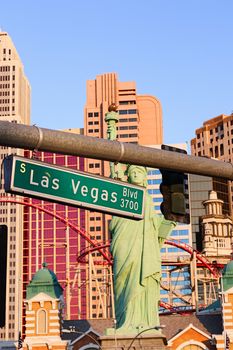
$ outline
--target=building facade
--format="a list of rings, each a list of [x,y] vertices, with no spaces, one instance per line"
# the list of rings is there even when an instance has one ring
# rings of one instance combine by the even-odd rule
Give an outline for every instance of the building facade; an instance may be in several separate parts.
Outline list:
[[[217,258],[219,263],[222,260],[225,264],[230,260],[232,251],[233,241],[233,229],[232,220],[230,216],[224,215],[222,214],[223,200],[218,199],[216,191],[211,191],[207,200],[203,201],[203,205],[205,208],[205,214],[201,218],[202,235],[203,243],[203,253],[212,260]]]
[[[87,94],[86,103],[84,111],[84,135],[102,138],[107,138],[107,125],[104,120],[106,114],[110,105],[114,103],[118,106],[119,120],[117,127],[117,139],[122,142],[128,142],[147,146],[154,144],[161,144],[163,140],[162,115],[161,106],[160,102],[155,97],[147,95],[137,95],[135,82],[120,82],[115,72],[107,74],[98,75],[95,80],[87,80]],[[102,258],[98,251],[91,254],[90,259],[93,259],[93,269],[88,273],[94,276],[87,298],[90,309],[88,313],[88,318],[109,317],[113,316],[109,312],[109,306],[107,311],[102,308],[98,308],[97,303],[99,293],[99,289],[107,291],[107,287],[111,281],[111,270],[105,268],[103,264],[101,268],[94,269],[94,263],[98,263]],[[110,240],[108,228],[111,217],[108,215],[90,211],[86,211],[86,231],[90,233],[91,238],[98,242],[106,243]],[[92,173],[109,177],[110,173],[108,162],[90,159],[86,159],[85,164],[85,170]],[[105,293],[102,298],[106,300],[103,304],[110,304]]]
[[[86,264],[78,264],[77,259],[79,253],[85,246],[85,229],[85,214],[84,210],[79,208],[32,198],[25,198],[24,203],[23,240],[23,297],[25,300],[26,294],[26,286],[44,261],[49,264],[51,268],[57,275],[61,284],[64,289],[65,306],[64,311],[64,318],[69,319],[77,319],[86,317],[86,303],[84,302],[86,294],[86,285],[82,283],[86,276]],[[60,166],[67,167],[74,170],[84,170],[84,159],[80,157],[56,154],[45,152],[37,152],[36,157],[44,162]],[[33,156],[32,152],[25,151],[25,156],[30,158]]]
[[[7,254],[2,267],[5,271],[5,279],[2,280],[1,294],[0,323],[0,339],[10,340],[18,338],[18,331],[21,325],[21,310],[20,306],[22,301],[21,297],[22,255],[22,239],[23,217],[23,208],[15,204],[4,201],[6,195],[4,191],[4,182],[2,179],[0,193],[0,220],[2,227],[5,227],[7,246]],[[30,85],[24,73],[24,67],[13,43],[9,35],[5,32],[0,32],[0,119],[11,122],[29,124],[30,120]],[[12,153],[23,154],[23,151],[17,149],[5,147],[0,147],[0,157],[2,162],[5,156]],[[12,198],[17,198],[13,195]]]
[[[173,307],[190,307],[192,304],[192,290],[190,272],[190,253],[182,249],[182,245],[187,245],[192,248],[192,237],[191,224],[179,224],[178,222],[176,228],[172,231],[168,240],[170,241],[174,241],[175,245],[174,246],[166,244],[165,243],[161,250],[162,264],[162,275],[160,296],[162,302]],[[160,185],[162,181],[162,175],[159,169],[148,169],[148,192],[151,196],[154,203],[155,212],[159,215],[161,215],[160,205],[163,201],[163,197],[160,191]],[[186,144],[174,145],[181,149],[186,149]],[[160,146],[155,147],[160,149]]]
[[[233,162],[233,114],[229,115],[220,115],[214,118],[208,120],[204,122],[202,127],[195,130],[196,137],[191,140],[191,151],[192,155],[199,156],[209,157],[217,159],[228,162]],[[232,186],[230,181],[219,179],[213,179],[214,185],[213,190],[217,192],[218,198],[224,201],[223,212],[224,214],[228,214],[232,216]]]
[[[65,319],[100,318],[113,317],[112,304],[112,276],[111,267],[107,261],[103,261],[100,251],[91,249],[90,243],[75,232],[70,229],[69,236],[64,233],[65,227],[50,215],[39,211],[34,207],[25,207],[24,220],[24,262],[23,266],[24,272],[23,278],[24,284],[24,298],[27,284],[32,276],[38,269],[41,263],[45,260],[56,273],[64,289],[64,295],[66,303]],[[115,74],[106,74],[87,82],[87,101],[84,113],[84,135],[99,137],[106,137],[107,126],[104,120],[109,105],[114,102],[118,105],[119,114],[118,133],[118,139],[122,141],[145,144],[162,141],[162,119],[160,102],[155,98],[150,96],[137,96],[135,83],[120,83]],[[28,199],[28,202],[57,213],[69,221],[75,222],[88,238],[98,245],[109,244],[110,239],[108,229],[110,215],[98,213],[98,212],[76,209],[33,199]],[[36,156],[43,161],[80,170],[84,170],[99,175],[109,176],[109,163],[97,160],[82,159],[77,157],[51,154],[42,152],[38,152]],[[69,129],[65,131],[82,133],[82,130],[74,130]],[[31,157],[31,152],[24,155]]]
[[[64,350],[68,348],[68,342],[61,339],[62,317],[62,310],[64,306],[63,295],[63,290],[57,279],[55,273],[48,268],[46,263],[42,263],[43,268],[37,271],[30,282],[27,286],[27,292],[24,302],[26,309],[26,336],[22,345],[22,349],[53,349],[53,350],[57,349]]]

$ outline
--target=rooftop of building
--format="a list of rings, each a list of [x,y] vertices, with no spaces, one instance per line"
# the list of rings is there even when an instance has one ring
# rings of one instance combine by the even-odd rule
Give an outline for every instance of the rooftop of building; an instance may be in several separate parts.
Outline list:
[[[221,314],[212,314],[198,315],[195,313],[188,314],[176,314],[164,315],[160,316],[160,323],[165,327],[161,330],[168,340],[172,338],[191,324],[198,329],[203,332],[209,335],[222,333],[222,318]],[[63,321],[63,329],[74,329],[69,333],[63,333],[62,338],[64,340],[69,340],[73,341],[89,331],[93,331],[99,335],[104,335],[106,328],[113,328],[114,324],[113,319],[93,319],[91,320],[67,320]]]
[[[48,269],[47,263],[43,263],[41,269],[37,271],[30,282],[27,287],[27,292],[26,299],[30,299],[36,295],[41,292],[43,292],[51,296],[51,297],[58,298],[62,295],[63,289],[60,285],[54,272]]]
[[[233,117],[233,113],[229,115],[222,114],[213,118],[210,119],[203,122],[203,125],[195,130],[195,134],[197,135],[206,130],[209,130],[214,128],[220,124],[224,122],[224,123],[232,119]],[[193,143],[196,141],[196,137],[191,140],[191,143]]]

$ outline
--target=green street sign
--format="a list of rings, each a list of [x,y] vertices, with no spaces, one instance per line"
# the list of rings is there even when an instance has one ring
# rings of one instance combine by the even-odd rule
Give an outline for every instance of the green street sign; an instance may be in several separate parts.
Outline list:
[[[67,204],[73,206],[88,208],[93,210],[110,213],[116,215],[138,219],[142,219],[144,215],[144,206],[145,188],[99,176],[62,167],[32,159],[25,158],[17,156],[10,156],[4,159],[5,191],[11,193]]]

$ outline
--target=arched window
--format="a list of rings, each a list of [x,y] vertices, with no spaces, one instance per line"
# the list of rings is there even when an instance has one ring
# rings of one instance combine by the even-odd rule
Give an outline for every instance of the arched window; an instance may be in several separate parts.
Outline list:
[[[203,350],[208,349],[202,344],[193,344],[195,343],[191,344],[192,343],[185,345],[182,347],[178,349],[181,350]]]
[[[91,343],[87,345],[84,345],[84,346],[79,349],[81,350],[96,350],[101,348],[95,344]]]
[[[37,312],[37,334],[46,334],[47,332],[47,314],[46,310],[42,309]]]

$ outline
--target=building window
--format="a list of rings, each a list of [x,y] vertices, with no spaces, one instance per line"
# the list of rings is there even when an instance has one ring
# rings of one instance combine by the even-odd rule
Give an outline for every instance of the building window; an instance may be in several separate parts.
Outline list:
[[[88,117],[93,117],[93,113],[88,113]]]
[[[129,110],[119,110],[119,115],[128,114],[137,114],[137,110],[135,109],[131,109]]]
[[[202,344],[198,345],[196,344],[188,344],[179,349],[182,350],[202,350],[207,348],[202,346],[204,345]]]
[[[37,312],[37,334],[46,334],[47,332],[47,314],[46,310],[45,310],[42,309]]]
[[[224,155],[224,149],[223,144],[220,144],[220,156]]]

